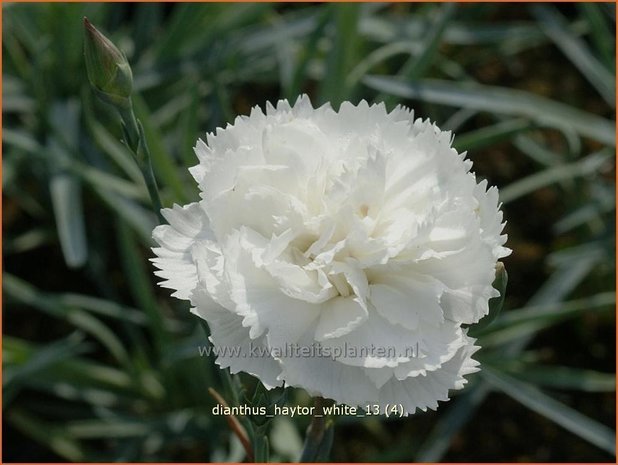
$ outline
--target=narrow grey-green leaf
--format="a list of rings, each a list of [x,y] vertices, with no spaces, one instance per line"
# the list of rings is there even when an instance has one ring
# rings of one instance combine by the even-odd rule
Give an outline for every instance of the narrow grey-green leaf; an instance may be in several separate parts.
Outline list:
[[[14,409],[7,413],[6,418],[8,422],[27,436],[42,444],[44,444],[61,457],[73,462],[81,462],[85,460],[85,453],[79,442],[69,437],[67,433],[56,427],[52,427],[46,422],[42,422],[37,418],[24,412],[22,409]]]
[[[522,380],[539,386],[560,389],[577,390],[587,392],[613,392],[616,388],[616,373],[605,373],[593,370],[565,366],[545,365],[541,365],[526,363],[516,363],[512,367],[507,365],[505,369],[514,376]]]
[[[546,169],[514,182],[500,190],[500,198],[502,202],[507,203],[542,188],[562,180],[570,179],[582,176],[586,176],[599,171],[613,155],[610,151],[602,151],[597,153],[590,155],[581,160],[574,163],[555,166]]]
[[[476,408],[480,406],[490,390],[487,384],[474,386],[475,388],[466,390],[462,395],[457,397],[451,401],[449,406],[445,406],[446,410],[443,415],[439,416],[435,426],[421,445],[415,458],[416,462],[439,462],[449,448],[454,434],[455,436],[473,415]]]
[[[459,152],[476,150],[482,148],[510,139],[515,135],[530,129],[535,126],[526,119],[516,118],[502,121],[490,126],[482,127],[482,128],[455,136],[454,142],[454,146]]]
[[[609,145],[615,146],[615,122],[607,120],[599,116],[583,111],[560,102],[553,101],[524,91],[484,85],[438,80],[422,80],[412,83],[405,82],[395,78],[382,76],[366,76],[362,81],[370,88],[406,99],[413,99],[455,107],[464,107],[506,115],[523,116],[541,125],[559,128],[572,128],[581,134]]]
[[[72,356],[84,352],[90,348],[83,340],[83,335],[78,333],[74,333],[67,337],[46,345],[36,352],[31,353],[30,357],[21,363],[11,365],[9,372],[5,371],[3,379],[3,389],[6,390],[13,387],[29,377],[36,376],[38,372],[55,364],[59,363]]]
[[[359,5],[351,3],[333,3],[327,6],[333,8],[334,28],[334,34],[332,46],[327,62],[327,67],[324,78],[321,83],[319,96],[322,102],[330,102],[336,109],[345,100],[349,99],[352,89],[346,87],[346,78],[352,68],[358,54],[361,38],[358,33]]]
[[[83,212],[80,181],[73,175],[66,172],[52,175],[49,182],[50,193],[61,247],[66,264],[72,268],[82,267],[87,259],[87,253],[86,236]]]
[[[510,311],[506,313],[492,325],[481,329],[473,335],[479,338],[479,342],[483,347],[487,347],[508,344],[523,338],[531,338],[542,330],[556,324],[579,315],[583,312],[590,314],[600,312],[610,312],[615,304],[615,293],[602,293],[592,297],[556,304],[530,307],[520,310]]]
[[[583,2],[578,5],[589,25],[590,34],[598,53],[608,69],[611,70],[615,68],[615,37],[609,27],[609,21],[604,17],[601,5],[591,2]]]
[[[560,50],[564,53],[595,88],[609,105],[615,106],[616,93],[615,88],[615,78],[590,51],[587,45],[572,32],[566,19],[552,5],[531,5],[531,10],[538,21],[543,31],[550,37]]]
[[[498,371],[485,367],[481,375],[495,387],[532,410],[542,415],[571,432],[611,454],[615,454],[615,431],[604,425],[587,417],[568,406],[554,399],[535,387]]]

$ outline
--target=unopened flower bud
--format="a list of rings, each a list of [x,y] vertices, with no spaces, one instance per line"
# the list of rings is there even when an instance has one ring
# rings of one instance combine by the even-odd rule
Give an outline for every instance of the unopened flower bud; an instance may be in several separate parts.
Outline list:
[[[131,93],[133,80],[130,66],[124,54],[106,37],[91,24],[88,19],[84,17],[85,39],[84,54],[89,81],[101,99],[115,106],[128,106]]]

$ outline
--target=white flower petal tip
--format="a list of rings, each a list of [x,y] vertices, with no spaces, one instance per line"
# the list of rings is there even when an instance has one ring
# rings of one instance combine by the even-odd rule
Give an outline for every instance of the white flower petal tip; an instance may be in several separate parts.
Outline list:
[[[191,301],[194,313],[209,323],[214,356],[220,366],[255,375],[269,388],[285,384],[350,405],[383,409],[388,405],[401,405],[407,414],[437,407],[439,402],[448,400],[450,391],[463,388],[468,375],[480,369],[472,357],[477,348],[461,326],[477,323],[488,311],[488,300],[497,295],[492,285],[496,263],[509,254],[497,189],[475,178],[470,161],[450,147],[454,136],[400,105],[389,113],[383,105],[343,103],[337,112],[328,104],[315,109],[305,94],[291,104],[285,100],[258,108],[196,143],[197,165],[189,169],[201,189],[201,201],[162,211],[169,224],[154,229],[156,275],[162,278],[160,285],[174,290],[174,297]]]

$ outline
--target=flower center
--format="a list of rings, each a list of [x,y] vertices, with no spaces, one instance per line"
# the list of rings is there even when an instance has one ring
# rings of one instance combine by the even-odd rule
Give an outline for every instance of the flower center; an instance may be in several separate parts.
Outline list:
[[[359,209],[360,216],[364,218],[365,217],[368,215],[368,211],[369,209],[368,205],[364,204],[362,204]]]

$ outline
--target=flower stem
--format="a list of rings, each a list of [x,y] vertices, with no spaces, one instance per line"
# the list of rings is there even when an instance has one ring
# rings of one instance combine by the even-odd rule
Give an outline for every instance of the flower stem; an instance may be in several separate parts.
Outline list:
[[[255,427],[254,442],[254,447],[253,451],[256,464],[257,463],[267,463],[269,460],[269,443],[266,429],[266,425],[261,427]]]
[[[125,142],[130,149],[135,153],[139,142],[139,132],[136,117],[133,108],[132,101],[129,97],[128,105],[124,106],[115,106],[118,112],[124,125],[125,131],[127,138]]]
[[[162,206],[158,190],[156,179],[154,175],[150,154],[143,128],[141,124],[135,115],[131,99],[129,98],[128,105],[116,107],[123,123],[123,128],[125,136],[125,143],[132,152],[143,177],[151,199],[152,207],[160,223],[164,223],[165,220],[161,213]]]
[[[334,425],[332,421],[324,416],[324,407],[332,401],[327,401],[321,397],[316,397],[314,403],[314,415],[308,428],[303,449],[301,453],[300,462],[314,462],[327,461],[330,454],[330,450],[332,446],[334,429]]]

